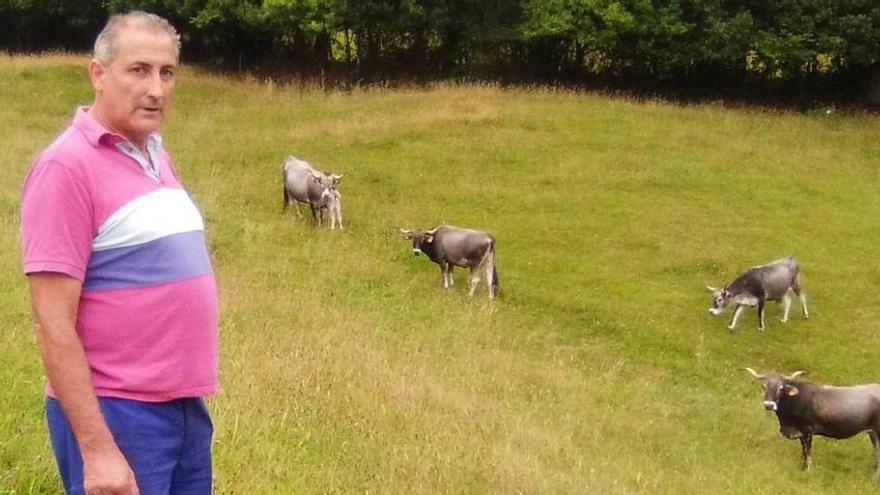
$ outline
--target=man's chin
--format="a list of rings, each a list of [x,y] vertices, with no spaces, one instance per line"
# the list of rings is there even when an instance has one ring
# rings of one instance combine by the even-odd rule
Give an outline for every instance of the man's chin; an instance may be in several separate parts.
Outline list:
[[[139,119],[136,125],[132,126],[132,131],[138,135],[147,136],[160,130],[160,125],[163,119],[160,116],[154,119]]]

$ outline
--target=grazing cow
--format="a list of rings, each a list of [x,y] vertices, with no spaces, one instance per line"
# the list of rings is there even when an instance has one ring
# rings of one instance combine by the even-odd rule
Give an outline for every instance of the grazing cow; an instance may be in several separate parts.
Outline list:
[[[874,480],[880,479],[880,384],[867,384],[844,387],[830,386],[795,380],[803,372],[799,371],[787,377],[777,373],[758,374],[750,368],[744,368],[754,377],[763,382],[765,393],[763,404],[765,409],[775,412],[779,421],[781,434],[788,439],[800,439],[802,450],[802,468],[808,470],[811,466],[811,444],[813,434],[838,439],[849,438],[863,431],[867,431],[874,449],[875,457]]]
[[[282,170],[283,188],[283,208],[285,212],[290,201],[296,201],[295,208],[298,216],[299,214],[298,203],[307,203],[310,207],[314,224],[321,225],[321,212],[327,209],[329,202],[326,192],[332,196],[337,184],[341,181],[343,176],[319,171],[314,169],[305,161],[290,156],[285,159]],[[341,226],[341,204],[337,200],[336,205],[340,208],[339,218]]]
[[[426,254],[431,260],[440,266],[444,288],[448,288],[453,285],[452,271],[454,266],[466,267],[470,268],[469,287],[469,295],[473,296],[480,279],[479,269],[485,269],[489,295],[490,299],[496,297],[499,286],[498,276],[495,266],[495,239],[490,233],[462,228],[442,225],[430,230],[400,230],[406,239],[411,239],[414,255]]]
[[[713,294],[713,303],[708,312],[713,315],[720,315],[732,301],[736,307],[732,320],[727,328],[734,330],[743,310],[749,306],[758,306],[758,330],[763,331],[765,326],[764,321],[764,307],[767,300],[777,301],[782,300],[784,307],[784,314],[781,320],[784,324],[788,321],[791,304],[791,299],[788,293],[790,289],[799,297],[804,317],[809,318],[805,294],[801,289],[799,281],[799,268],[794,258],[790,256],[765,265],[753,267],[740,275],[728,285],[720,289],[710,286],[706,286]]]

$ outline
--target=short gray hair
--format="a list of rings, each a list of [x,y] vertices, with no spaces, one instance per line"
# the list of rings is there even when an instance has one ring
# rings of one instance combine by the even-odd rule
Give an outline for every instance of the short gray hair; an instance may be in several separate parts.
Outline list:
[[[110,64],[115,56],[116,40],[119,30],[130,23],[137,23],[149,30],[167,33],[175,46],[178,56],[180,52],[180,36],[176,29],[165,19],[157,15],[141,11],[134,11],[122,14],[116,14],[110,17],[102,30],[97,37],[93,49],[93,57],[105,66]]]

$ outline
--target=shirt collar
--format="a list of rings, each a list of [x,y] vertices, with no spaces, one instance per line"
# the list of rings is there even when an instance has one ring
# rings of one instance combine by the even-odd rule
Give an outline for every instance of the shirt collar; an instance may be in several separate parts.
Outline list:
[[[74,117],[73,124],[83,133],[87,140],[93,147],[97,148],[100,144],[105,143],[114,145],[122,141],[129,141],[125,137],[108,130],[89,113],[90,107],[82,106],[77,109]],[[152,147],[156,148],[162,144],[162,140],[159,132],[153,132],[148,135],[147,142],[148,147]]]

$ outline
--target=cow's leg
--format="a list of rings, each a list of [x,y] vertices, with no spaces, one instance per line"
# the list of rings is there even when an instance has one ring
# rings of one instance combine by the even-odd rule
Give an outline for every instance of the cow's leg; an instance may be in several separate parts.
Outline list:
[[[805,292],[801,291],[798,295],[802,307],[802,311],[805,319],[809,319],[809,313],[807,307],[806,296]]]
[[[448,283],[449,287],[453,287],[454,285],[454,280],[453,275],[454,265],[448,263],[447,267],[447,271]]]
[[[807,470],[811,470],[811,449],[812,433],[804,433],[800,438],[802,449],[802,469]]]
[[[314,205],[310,203],[310,207],[311,215],[312,215],[313,225],[318,226],[320,226],[319,212],[319,208]]]
[[[737,304],[736,308],[735,308],[732,320],[728,327],[729,330],[734,330],[736,326],[741,313],[745,310],[745,306],[741,304]]]
[[[336,223],[335,211],[332,205],[326,209],[326,213],[324,214],[329,217],[329,221],[330,229],[334,231]]]
[[[790,295],[787,293],[783,296],[782,300],[784,308],[784,313],[781,322],[786,323],[788,322],[791,305],[792,303]]]
[[[874,449],[875,457],[875,469],[873,477],[875,481],[880,480],[880,434],[875,430],[869,430],[868,434]]]
[[[337,205],[336,212],[338,224],[340,229],[343,229],[343,220],[341,210],[341,205]]]
[[[289,197],[289,202],[295,212],[297,218],[301,218],[302,214],[300,208],[300,202],[292,196]]]
[[[764,298],[760,298],[757,305],[758,311],[758,329],[763,332],[765,328],[764,313],[765,305],[766,302]]]
[[[445,263],[440,264],[441,271],[443,278],[443,283],[444,289],[448,289],[450,286],[451,273],[450,272],[450,265]]]
[[[479,269],[478,265],[477,267],[472,266],[470,269],[469,282],[469,296],[473,296],[475,292],[480,281]]]
[[[806,295],[800,286],[800,275],[798,274],[795,278],[792,284],[792,289],[799,298],[802,309],[803,315],[806,320],[809,316],[808,311],[806,303]]]

